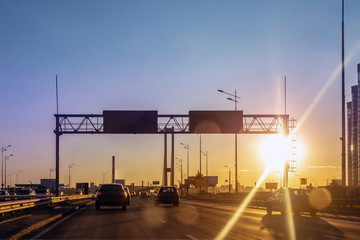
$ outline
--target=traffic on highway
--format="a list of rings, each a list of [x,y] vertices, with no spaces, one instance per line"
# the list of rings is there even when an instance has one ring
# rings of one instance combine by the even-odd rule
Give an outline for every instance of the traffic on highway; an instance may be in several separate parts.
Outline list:
[[[150,197],[139,197],[136,193],[131,196],[131,204],[127,202],[126,194],[121,184],[105,184],[100,188],[95,197],[90,198],[69,204],[45,207],[15,216],[1,222],[0,238],[16,237],[36,239],[358,239],[360,219],[359,215],[345,211],[341,212],[334,210],[320,211],[315,217],[311,212],[291,213],[292,221],[288,221],[287,213],[275,212],[269,212],[269,206],[259,205],[245,208],[237,218],[233,220],[241,205],[222,201],[207,200],[188,197],[178,199],[178,193],[174,187],[160,187],[158,191],[154,193],[149,192]],[[108,195],[107,190],[119,187],[121,194],[115,197],[116,201],[114,203],[114,195]],[[58,214],[62,211],[67,213],[55,220],[47,220],[53,218],[55,209]],[[176,197],[161,197],[161,193],[174,191]],[[42,226],[35,227],[34,222],[40,222],[49,221]],[[24,231],[21,235],[17,235],[26,226],[32,230]],[[232,226],[223,233],[230,221],[233,221]],[[13,228],[17,224],[23,224],[17,228]],[[270,197],[267,202],[275,201]],[[100,202],[99,196],[104,197]],[[9,228],[10,232],[3,230]],[[39,216],[44,216],[41,221]],[[272,204],[272,210],[276,210]]]

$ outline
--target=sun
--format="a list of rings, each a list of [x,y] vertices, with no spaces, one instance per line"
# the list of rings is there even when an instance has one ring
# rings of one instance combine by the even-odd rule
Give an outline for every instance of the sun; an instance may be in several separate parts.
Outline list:
[[[275,134],[277,135],[272,135],[266,136],[266,138],[260,143],[259,147],[259,151],[262,159],[266,165],[266,167],[272,170],[281,171],[283,170],[285,162],[289,159],[290,155],[290,148],[291,150],[290,142],[289,138],[288,138],[281,134]]]

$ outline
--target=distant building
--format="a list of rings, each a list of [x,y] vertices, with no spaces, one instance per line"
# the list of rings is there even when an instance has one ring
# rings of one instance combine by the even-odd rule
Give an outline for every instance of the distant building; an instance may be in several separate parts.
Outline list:
[[[41,179],[40,182],[41,180],[41,185],[46,188],[49,189],[54,189],[56,186],[56,179]]]
[[[348,140],[347,147],[347,161],[348,185],[350,186],[359,187],[360,185],[359,177],[360,173],[360,162],[359,164],[360,156],[360,137],[359,139],[360,133],[360,99],[360,64],[357,65],[358,79],[358,85],[353,86],[351,87],[352,101],[347,103],[347,131],[348,135],[347,136]]]

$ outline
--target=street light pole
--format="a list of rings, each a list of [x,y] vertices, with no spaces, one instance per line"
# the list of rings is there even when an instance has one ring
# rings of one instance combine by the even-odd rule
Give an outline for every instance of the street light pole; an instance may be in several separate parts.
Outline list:
[[[200,136],[200,152],[199,150],[200,156],[200,167],[199,172],[201,177],[201,166],[202,168],[201,164],[202,166],[201,161],[201,157],[202,153],[201,146],[201,133]]]
[[[17,176],[16,180],[16,184],[18,184],[18,173],[22,173],[24,171],[21,170],[16,172]]]
[[[8,175],[9,177],[10,182],[9,180],[9,185],[11,188],[12,183],[11,182],[11,176],[17,173],[14,172]]]
[[[183,145],[186,150],[187,148],[187,180],[189,177],[189,151],[190,147],[189,144],[180,143],[182,144],[180,145]]]
[[[231,192],[231,171],[229,167],[225,165],[225,167],[229,169],[229,195]]]
[[[9,158],[13,156],[13,154],[12,154],[8,156],[5,156],[5,160],[4,158],[5,162],[5,188],[7,188],[6,177],[7,179],[6,167],[6,163],[8,159],[11,159]]]
[[[72,166],[76,165],[73,163],[71,164],[69,164],[69,197],[71,195],[70,191],[71,187],[70,188],[71,179],[70,172],[70,168],[72,168]]]
[[[1,189],[3,189],[4,185],[4,163],[3,152],[7,150],[7,148],[11,147],[11,145],[6,146],[8,147],[3,147],[3,146],[1,147],[2,159],[2,180]]]
[[[238,193],[238,172],[237,155],[237,133],[235,133],[235,193]],[[238,99],[242,99],[237,95],[236,88],[235,90],[235,94],[231,94],[219,89],[218,92],[220,92],[233,97],[233,98],[228,97],[227,100],[233,101],[235,105],[235,111],[237,111],[237,107]]]

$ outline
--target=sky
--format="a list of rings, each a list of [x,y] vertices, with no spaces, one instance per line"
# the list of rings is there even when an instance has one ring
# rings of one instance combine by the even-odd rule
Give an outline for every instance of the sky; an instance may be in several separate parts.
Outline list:
[[[55,128],[56,96],[55,79],[57,74],[59,89],[59,114],[101,114],[103,110],[156,110],[160,114],[186,114],[191,110],[234,110],[234,105],[218,89],[238,94],[241,98],[237,107],[246,114],[284,114],[284,75],[287,79],[287,113],[298,121],[298,172],[289,174],[290,186],[299,186],[299,177],[306,177],[315,185],[325,185],[330,178],[341,178],[341,77],[338,70],[341,60],[341,0],[314,0],[194,1],[89,1],[0,1],[0,86],[1,91],[0,146],[13,145],[4,152],[4,157],[13,154],[7,161],[8,183],[14,184],[18,174],[18,183],[40,183],[40,178],[49,178],[55,165]],[[71,186],[76,182],[93,182],[97,184],[111,181],[111,157],[116,156],[116,178],[138,185],[162,179],[163,153],[163,135],[68,135],[60,137],[60,183],[69,182],[69,164],[75,164],[71,169]],[[359,0],[345,0],[346,102],[351,100],[350,86],[357,84],[357,65],[360,61]],[[219,185],[225,184],[228,175],[227,165],[234,174],[234,135],[202,135],[202,151],[208,151],[208,175],[219,176]],[[261,156],[261,142],[267,139],[268,135],[243,135],[238,136],[239,181],[243,185],[253,186],[267,166]],[[190,176],[199,170],[199,134],[175,136],[175,158],[183,158],[185,170],[186,151],[180,143],[188,143],[190,147]],[[278,181],[280,173],[272,171],[265,182]],[[180,180],[180,171],[176,169],[175,180]],[[202,169],[206,168],[203,156]]]

